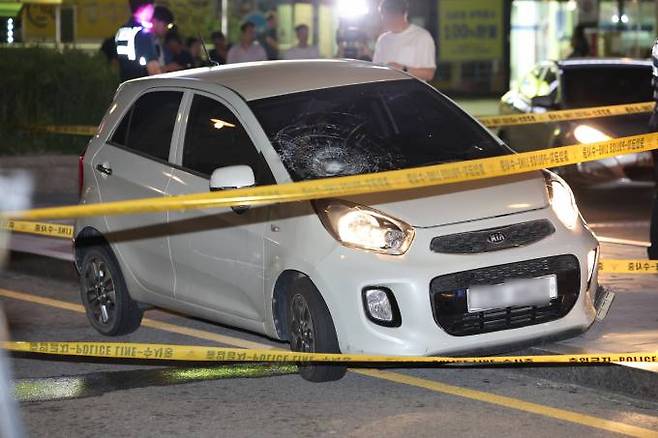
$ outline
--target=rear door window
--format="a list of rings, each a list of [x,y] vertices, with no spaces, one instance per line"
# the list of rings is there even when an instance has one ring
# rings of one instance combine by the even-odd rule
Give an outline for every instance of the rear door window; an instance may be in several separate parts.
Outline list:
[[[176,91],[155,91],[142,95],[125,115],[111,139],[110,143],[133,151],[137,153],[164,161],[168,161],[172,136],[183,93]]]

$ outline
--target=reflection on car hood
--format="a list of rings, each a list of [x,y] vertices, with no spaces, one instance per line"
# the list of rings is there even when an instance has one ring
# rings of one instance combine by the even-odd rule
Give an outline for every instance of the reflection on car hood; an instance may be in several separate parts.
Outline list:
[[[614,138],[641,134],[649,132],[648,126],[650,115],[649,113],[624,116],[610,117],[572,122],[571,129],[575,129],[578,125],[586,124],[600,130]]]
[[[548,201],[544,178],[540,172],[533,172],[524,174],[464,183],[446,185],[413,190],[409,190],[351,197],[347,199],[358,204],[369,206],[402,220],[416,227],[423,228],[477,220],[544,208],[548,206]]]

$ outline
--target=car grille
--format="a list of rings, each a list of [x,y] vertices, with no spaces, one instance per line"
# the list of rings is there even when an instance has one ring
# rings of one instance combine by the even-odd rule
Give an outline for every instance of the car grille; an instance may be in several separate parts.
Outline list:
[[[465,254],[489,252],[518,247],[528,245],[537,242],[554,233],[555,229],[549,220],[538,220],[501,227],[437,237],[432,240],[430,247],[433,252],[457,254]]]
[[[573,307],[578,299],[580,288],[580,271],[578,259],[572,255],[561,255],[495,266],[440,276],[433,279],[430,284],[431,305],[436,323],[448,333],[455,336],[465,336],[528,326],[556,320],[566,315]],[[553,274],[557,276],[558,296],[545,306],[530,306],[501,308],[468,314],[466,292],[473,285],[492,285],[504,283],[506,280],[538,277]]]

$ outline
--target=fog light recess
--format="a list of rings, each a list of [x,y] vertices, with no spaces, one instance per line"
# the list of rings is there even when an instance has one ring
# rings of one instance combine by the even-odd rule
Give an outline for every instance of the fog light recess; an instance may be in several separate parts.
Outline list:
[[[389,327],[399,327],[401,324],[401,317],[398,305],[393,293],[389,288],[373,286],[364,288],[362,292],[362,298],[365,313],[369,320],[378,325]]]

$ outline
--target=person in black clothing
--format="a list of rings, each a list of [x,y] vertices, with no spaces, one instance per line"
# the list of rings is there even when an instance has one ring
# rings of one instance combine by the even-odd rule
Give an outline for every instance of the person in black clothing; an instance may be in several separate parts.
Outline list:
[[[279,59],[279,48],[277,32],[278,23],[277,22],[277,18],[274,12],[270,12],[267,16],[267,28],[259,38],[259,42],[266,52],[268,60],[275,60]]]
[[[582,24],[578,24],[574,30],[571,40],[572,52],[569,56],[569,58],[575,58],[586,57],[590,55],[590,48],[589,43],[585,34],[585,28]]]
[[[99,50],[106,57],[108,64],[114,66],[115,64],[118,65],[118,58],[114,36],[107,38],[103,40],[102,44]]]
[[[161,67],[152,36],[149,32],[153,13],[153,0],[130,0],[129,2],[132,14],[131,18],[118,30],[115,36],[116,51],[119,64],[120,81],[124,81],[145,76],[162,73]]]
[[[173,54],[167,50],[165,43],[165,39],[168,33],[174,30],[174,15],[166,6],[159,5],[154,8],[152,23],[152,32],[154,41],[158,55],[160,64],[164,72],[170,71],[169,66],[173,61]]]
[[[174,71],[192,68],[194,67],[194,60],[183,44],[181,37],[174,31],[170,31],[165,38],[165,47],[171,54],[172,58],[167,67],[167,71]]]
[[[214,61],[221,65],[225,65],[229,48],[225,35],[220,31],[216,31],[211,34],[211,39],[213,43],[214,48],[209,51],[210,60]]]
[[[654,180],[656,184],[650,227],[650,239],[651,245],[648,249],[648,257],[652,260],[658,260],[658,151],[652,149],[652,153],[654,164]],[[658,132],[658,39],[654,44],[651,55],[653,64],[653,97],[657,104],[654,109],[649,122],[649,128],[651,132]]]
[[[204,65],[204,61],[201,54],[202,50],[201,40],[197,38],[193,37],[188,37],[186,43],[187,49],[191,56],[193,60],[193,67],[199,67]]]

